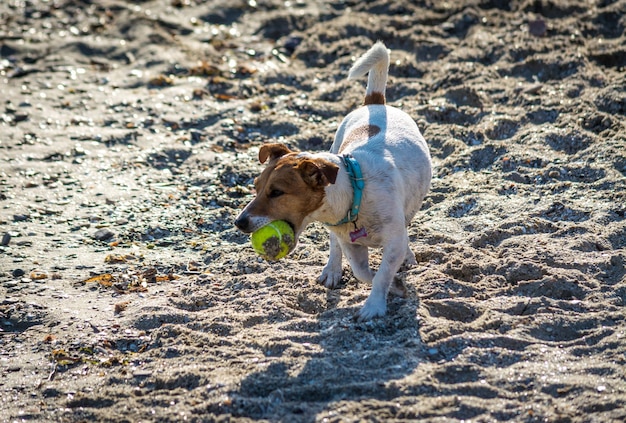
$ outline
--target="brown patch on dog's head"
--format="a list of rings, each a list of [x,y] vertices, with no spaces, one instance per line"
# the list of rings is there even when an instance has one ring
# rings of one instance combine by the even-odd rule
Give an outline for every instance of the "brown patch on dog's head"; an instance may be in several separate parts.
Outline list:
[[[265,163],[269,157],[271,161],[281,157],[286,154],[293,153],[289,148],[282,144],[278,143],[269,143],[261,146],[259,152],[258,158],[261,163]]]
[[[322,205],[325,195],[325,186],[335,183],[339,167],[335,164],[325,159],[293,152],[281,144],[267,144],[262,146],[259,152],[259,159],[262,163],[270,159],[268,165],[259,176],[255,179],[256,197],[245,209],[248,216],[262,216],[274,220],[284,220],[292,225],[297,236],[304,229],[302,225],[305,218]]]
[[[373,92],[365,96],[364,103],[362,104],[366,105],[375,104],[384,105],[386,101],[385,96],[383,93],[379,92]]]
[[[381,130],[381,128],[375,125],[363,125],[354,129],[346,135],[339,149],[339,152],[343,151],[344,149],[352,143],[363,140],[366,140],[378,134]]]

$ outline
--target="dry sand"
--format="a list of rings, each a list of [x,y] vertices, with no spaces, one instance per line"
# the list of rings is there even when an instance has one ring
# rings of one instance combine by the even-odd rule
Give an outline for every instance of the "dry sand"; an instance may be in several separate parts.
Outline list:
[[[626,77],[626,0],[427,1],[237,1],[163,0],[137,1],[6,0],[0,3],[0,236],[0,421],[304,421],[420,421],[622,422],[626,417],[626,324],[623,317],[626,298]],[[261,168],[255,157],[261,143],[278,140],[300,150],[327,150],[339,121],[363,99],[364,83],[345,80],[352,61],[379,38],[392,50],[388,100],[415,118],[430,145],[436,170],[430,195],[408,230],[419,265],[398,273],[409,289],[408,299],[390,298],[388,315],[364,324],[351,319],[370,291],[345,269],[343,287],[329,291],[315,282],[327,258],[328,236],[322,225],[311,225],[293,255],[273,265],[255,257],[247,237],[233,227],[233,218],[251,198],[251,181]]]

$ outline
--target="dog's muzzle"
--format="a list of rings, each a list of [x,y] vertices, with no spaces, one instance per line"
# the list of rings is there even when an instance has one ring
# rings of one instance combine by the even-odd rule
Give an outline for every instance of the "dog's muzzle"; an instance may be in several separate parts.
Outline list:
[[[242,214],[236,218],[236,219],[234,223],[236,227],[240,230],[245,233],[249,233],[252,232],[250,219],[246,216]]]

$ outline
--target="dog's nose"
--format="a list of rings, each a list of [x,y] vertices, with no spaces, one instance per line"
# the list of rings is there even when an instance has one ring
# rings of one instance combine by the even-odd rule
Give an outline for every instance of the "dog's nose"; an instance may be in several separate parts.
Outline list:
[[[241,215],[236,218],[236,219],[234,223],[236,227],[240,230],[244,232],[249,232],[248,227],[249,229],[249,220],[246,216],[242,215]]]

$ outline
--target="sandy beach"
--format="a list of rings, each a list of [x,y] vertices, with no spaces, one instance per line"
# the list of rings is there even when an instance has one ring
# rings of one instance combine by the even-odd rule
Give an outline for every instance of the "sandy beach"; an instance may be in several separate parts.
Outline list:
[[[101,0],[7,0],[0,8],[0,422],[247,422],[401,422],[622,422],[626,420],[626,33],[626,0],[339,1]],[[389,297],[387,315],[361,324],[352,319],[371,289],[355,279],[346,263],[341,286],[330,291],[316,281],[328,257],[328,231],[322,224],[310,224],[292,255],[272,264],[255,255],[247,235],[234,228],[233,219],[253,197],[253,180],[263,168],[256,157],[263,142],[283,142],[295,151],[327,151],[342,118],[362,103],[365,81],[346,80],[351,63],[379,39],[392,51],[387,102],[414,117],[430,148],[435,171],[430,192],[408,231],[418,265],[398,272],[409,292],[406,298]],[[378,266],[382,252],[374,250],[372,264]]]

